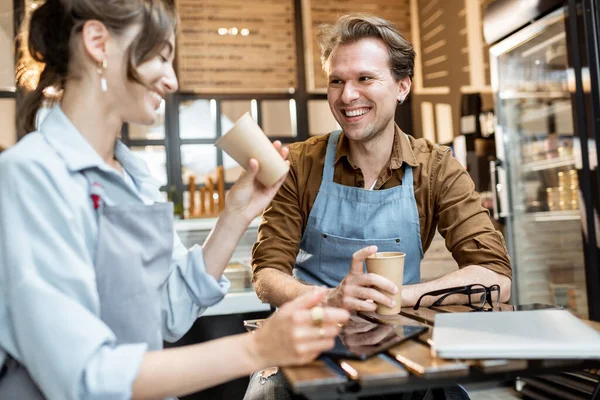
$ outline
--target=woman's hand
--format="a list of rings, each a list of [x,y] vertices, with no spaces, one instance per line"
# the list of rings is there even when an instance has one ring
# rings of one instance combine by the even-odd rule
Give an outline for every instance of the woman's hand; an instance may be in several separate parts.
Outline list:
[[[252,158],[249,163],[249,168],[244,172],[233,186],[226,197],[225,208],[228,211],[244,217],[248,223],[260,214],[266,208],[273,198],[286,178],[286,175],[273,185],[269,187],[265,186],[256,179],[260,166],[257,160]],[[284,160],[288,158],[289,150],[282,146],[281,142],[276,141],[272,144]]]
[[[315,359],[324,351],[331,349],[334,345],[334,341],[340,330],[340,326],[348,321],[349,313],[343,309],[327,307],[320,308],[320,304],[324,298],[326,290],[317,287],[314,291],[307,293],[284,305],[253,334],[253,353],[259,360],[262,367],[296,365],[305,364]],[[322,311],[322,322],[314,316]],[[313,307],[321,309],[316,313],[310,311]]]

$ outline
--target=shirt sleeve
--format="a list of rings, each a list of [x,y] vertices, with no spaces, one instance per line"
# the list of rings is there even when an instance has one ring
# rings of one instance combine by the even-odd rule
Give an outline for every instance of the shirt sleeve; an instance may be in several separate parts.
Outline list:
[[[512,279],[512,272],[509,257],[502,234],[495,229],[491,222],[488,210],[482,206],[479,194],[475,190],[474,184],[467,172],[451,154],[450,149],[434,151],[435,160],[432,173],[435,212],[439,231],[446,241],[446,246],[452,253],[460,268],[470,265],[478,265],[508,277]]]
[[[187,250],[175,232],[174,239],[173,258],[171,272],[162,292],[163,332],[163,338],[168,341],[176,341],[187,332],[194,322],[206,309],[222,300],[229,290],[230,282],[224,275],[217,281],[214,277],[206,272],[203,256],[202,247],[197,245]]]
[[[115,335],[99,318],[99,300],[95,285],[95,272],[77,216],[77,211],[67,202],[68,190],[59,191],[55,177],[44,167],[31,160],[7,162],[0,163],[0,293],[8,308],[8,316],[0,329],[4,331],[0,337],[7,343],[0,343],[4,349],[14,349],[13,357],[26,366],[33,379],[48,399],[128,399],[146,348],[146,344],[117,345]]]
[[[298,173],[295,150],[290,146],[290,172],[269,206],[265,210],[262,216],[262,221],[259,227],[257,241],[253,247],[252,256],[253,282],[256,282],[257,273],[264,268],[273,268],[291,276],[304,230],[304,218],[300,204],[297,177]]]

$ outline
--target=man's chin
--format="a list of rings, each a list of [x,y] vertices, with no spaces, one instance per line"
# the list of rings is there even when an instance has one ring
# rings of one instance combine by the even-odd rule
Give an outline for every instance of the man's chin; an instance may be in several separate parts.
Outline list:
[[[345,136],[349,139],[355,141],[363,141],[371,137],[371,130],[367,128],[361,128],[363,129],[356,128],[352,128],[345,130],[344,131]]]

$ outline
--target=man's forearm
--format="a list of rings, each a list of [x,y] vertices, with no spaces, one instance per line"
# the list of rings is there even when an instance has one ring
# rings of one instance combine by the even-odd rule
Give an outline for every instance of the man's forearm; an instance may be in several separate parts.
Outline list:
[[[511,292],[511,279],[481,266],[471,265],[432,281],[418,284],[404,286],[402,290],[402,307],[412,307],[423,294],[429,292],[442,289],[473,284],[481,284],[485,286],[496,284],[500,285],[501,302],[505,302],[509,300]],[[463,304],[467,302],[466,296],[462,295],[456,295],[447,297],[442,304]],[[421,301],[420,305],[425,307],[429,306],[441,296],[427,296]]]
[[[313,290],[314,286],[303,284],[291,276],[273,268],[266,268],[258,271],[255,280],[255,290],[258,296],[263,302],[271,304],[272,306],[279,307],[289,301],[294,299],[304,293]]]

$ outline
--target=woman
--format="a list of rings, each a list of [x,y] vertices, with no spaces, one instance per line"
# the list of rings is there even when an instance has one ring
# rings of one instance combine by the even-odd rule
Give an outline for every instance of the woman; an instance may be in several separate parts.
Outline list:
[[[173,232],[172,205],[158,202],[159,192],[146,167],[116,138],[123,122],[153,124],[162,98],[178,88],[173,66],[175,14],[171,7],[159,0],[49,0],[32,14],[28,43],[33,58],[44,64],[38,85],[19,111],[20,127],[32,132],[0,157],[0,372],[0,398],[37,399],[91,399],[162,398],[194,392],[269,366],[305,363],[332,346],[334,337],[349,315],[343,310],[317,307],[325,293],[316,291],[282,307],[256,334],[238,335],[187,347],[162,350],[162,340],[178,340],[205,308],[218,302],[225,294],[230,283],[221,275],[238,241],[250,221],[266,207],[283,181],[266,188],[255,180],[259,166],[255,159],[229,193],[223,213],[203,246],[186,250]],[[48,86],[62,92],[62,97],[35,132],[35,119]],[[275,143],[283,158],[288,152]]]

